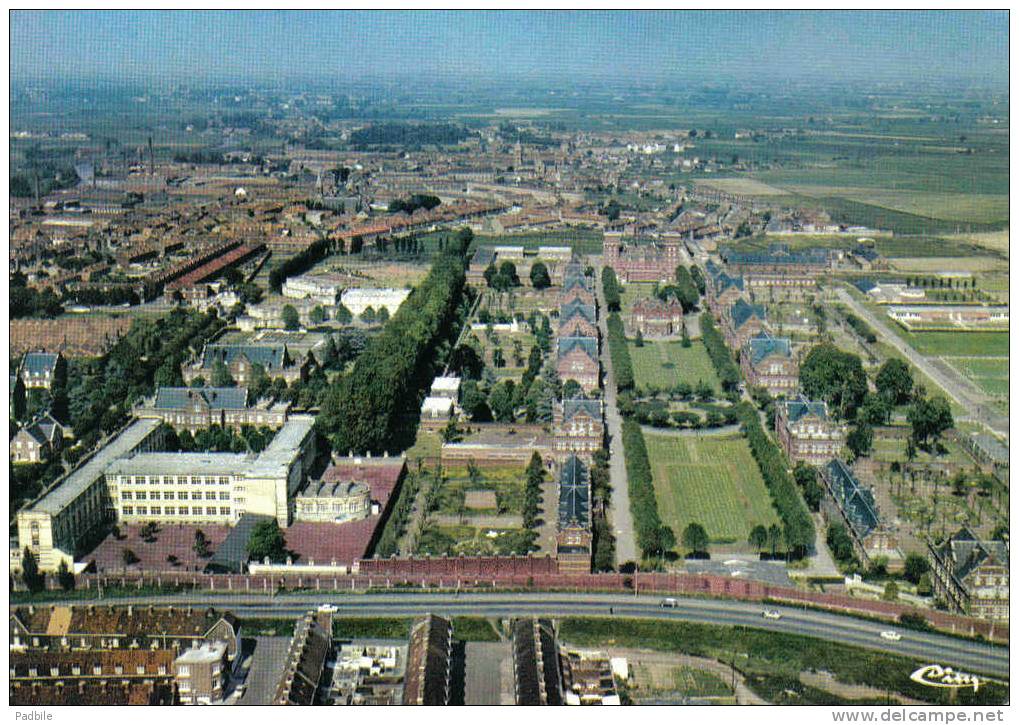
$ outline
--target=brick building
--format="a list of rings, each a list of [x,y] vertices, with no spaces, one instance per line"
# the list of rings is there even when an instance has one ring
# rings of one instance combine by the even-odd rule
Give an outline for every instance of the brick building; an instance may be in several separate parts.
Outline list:
[[[554,437],[553,445],[556,457],[561,457],[573,454],[589,457],[604,446],[605,430],[602,401],[586,399],[567,399],[555,406],[553,423]]]
[[[592,304],[586,304],[576,299],[561,305],[559,318],[558,333],[559,338],[574,337],[585,337],[598,338],[596,306]]]
[[[674,298],[667,302],[654,298],[639,300],[631,309],[630,327],[633,332],[640,332],[643,337],[665,337],[680,334],[683,324],[683,308]]]
[[[603,264],[612,267],[622,282],[664,282],[673,280],[676,267],[684,260],[683,241],[676,235],[669,235],[643,241],[632,238],[625,240],[622,232],[605,232],[603,243]]]
[[[243,426],[279,428],[286,423],[290,407],[290,402],[282,401],[273,405],[249,405],[247,387],[206,387],[200,388],[170,387],[159,387],[152,401],[145,401],[135,412],[139,418],[157,418],[179,430],[188,430],[193,434],[198,430],[208,428],[213,425],[238,430]]]
[[[844,444],[846,431],[845,426],[839,424],[830,417],[827,406],[824,402],[808,401],[801,396],[798,400],[779,401],[776,407],[776,432],[780,445],[792,463],[800,461],[817,466],[822,466],[838,456]]]
[[[600,388],[600,365],[598,355],[598,343],[596,337],[560,337],[558,345],[557,370],[560,379],[565,382],[571,379],[579,383],[586,394]]]
[[[931,576],[936,596],[947,604],[950,610],[981,618],[1008,622],[1009,618],[1009,555],[1008,544],[1002,541],[981,539],[969,527],[964,527],[939,546],[931,541],[928,545],[928,556],[931,568]]]
[[[752,337],[757,336],[767,330],[767,317],[764,306],[749,303],[744,299],[740,298],[723,314],[722,321],[723,334],[729,347],[735,351],[740,350],[745,342]]]
[[[792,353],[791,344],[789,338],[776,338],[766,331],[747,340],[742,347],[740,354],[740,363],[743,374],[749,386],[766,388],[770,395],[791,397],[798,388],[798,362]]]

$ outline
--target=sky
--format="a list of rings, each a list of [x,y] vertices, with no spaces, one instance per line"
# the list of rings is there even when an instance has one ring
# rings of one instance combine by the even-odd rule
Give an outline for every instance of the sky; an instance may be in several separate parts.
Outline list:
[[[467,79],[566,81],[577,79],[631,83],[706,80],[766,81],[831,80],[907,82],[971,81],[1008,87],[1008,12],[907,12],[599,11],[428,11],[305,11],[11,11],[11,80],[84,78],[121,79],[146,83],[250,79],[255,82],[280,83],[294,80]]]

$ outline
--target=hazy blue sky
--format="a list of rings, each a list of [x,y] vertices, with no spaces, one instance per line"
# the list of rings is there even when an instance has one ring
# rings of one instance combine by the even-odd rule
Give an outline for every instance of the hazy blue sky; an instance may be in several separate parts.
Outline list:
[[[11,13],[11,72],[14,79],[92,76],[150,81],[249,77],[256,81],[413,76],[428,72],[454,79],[459,76],[557,79],[612,78],[624,81],[834,78],[930,81],[967,79],[1006,84],[1008,72],[1008,17],[1006,12],[537,12],[386,12],[208,12],[174,11],[151,12],[17,11]]]

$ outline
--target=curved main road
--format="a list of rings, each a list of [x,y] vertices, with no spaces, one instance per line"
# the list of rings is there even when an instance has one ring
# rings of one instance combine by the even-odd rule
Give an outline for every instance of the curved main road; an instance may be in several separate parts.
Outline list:
[[[728,626],[744,626],[806,636],[913,658],[922,663],[949,665],[1007,680],[1009,671],[1009,647],[938,634],[895,628],[903,638],[894,642],[880,638],[880,633],[895,626],[843,615],[788,606],[767,606],[783,614],[780,620],[764,619],[762,604],[730,600],[676,597],[676,608],[662,608],[660,596],[590,593],[435,593],[385,592],[366,594],[303,591],[270,597],[245,594],[210,594],[184,593],[177,595],[110,599],[111,604],[171,604],[228,608],[241,617],[296,617],[321,603],[335,604],[338,617],[412,617],[428,612],[450,616],[512,617],[516,616],[649,618]]]

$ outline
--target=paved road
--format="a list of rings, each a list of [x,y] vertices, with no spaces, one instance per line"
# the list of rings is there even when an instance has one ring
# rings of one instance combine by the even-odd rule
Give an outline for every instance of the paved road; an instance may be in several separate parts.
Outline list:
[[[761,603],[676,596],[677,608],[660,607],[660,597],[619,594],[538,592],[476,594],[385,592],[370,594],[347,594],[323,592],[297,592],[270,597],[241,594],[219,595],[187,592],[173,595],[116,599],[117,604],[177,604],[183,602],[198,606],[213,605],[230,610],[241,617],[296,617],[319,603],[328,602],[337,605],[336,617],[411,617],[430,612],[446,616],[476,616],[500,618],[519,616],[546,616],[555,618],[585,616],[679,620],[727,626],[742,626],[801,635],[910,657],[919,662],[950,665],[970,671],[1007,679],[1009,671],[1009,647],[943,635],[899,629],[902,639],[895,643],[881,638],[880,633],[891,625],[863,620],[844,615],[789,606],[768,606],[783,614],[780,620],[763,619]]]
[[[836,291],[840,301],[848,306],[876,330],[886,343],[892,346],[940,387],[949,396],[968,412],[968,418],[984,425],[1008,440],[1008,418],[993,410],[984,396],[974,396],[965,381],[957,381],[950,368],[935,365],[905,342],[881,320],[863,305],[856,300],[842,287]]]
[[[631,513],[624,453],[622,443],[622,420],[617,407],[617,393],[608,346],[607,316],[608,312],[600,282],[602,268],[599,264],[595,286],[600,312],[598,323],[602,340],[602,364],[605,371],[604,386],[605,412],[609,440],[610,466],[610,479],[612,486],[612,494],[609,509],[609,516],[615,538],[615,551],[617,567],[628,562],[638,561]]]

